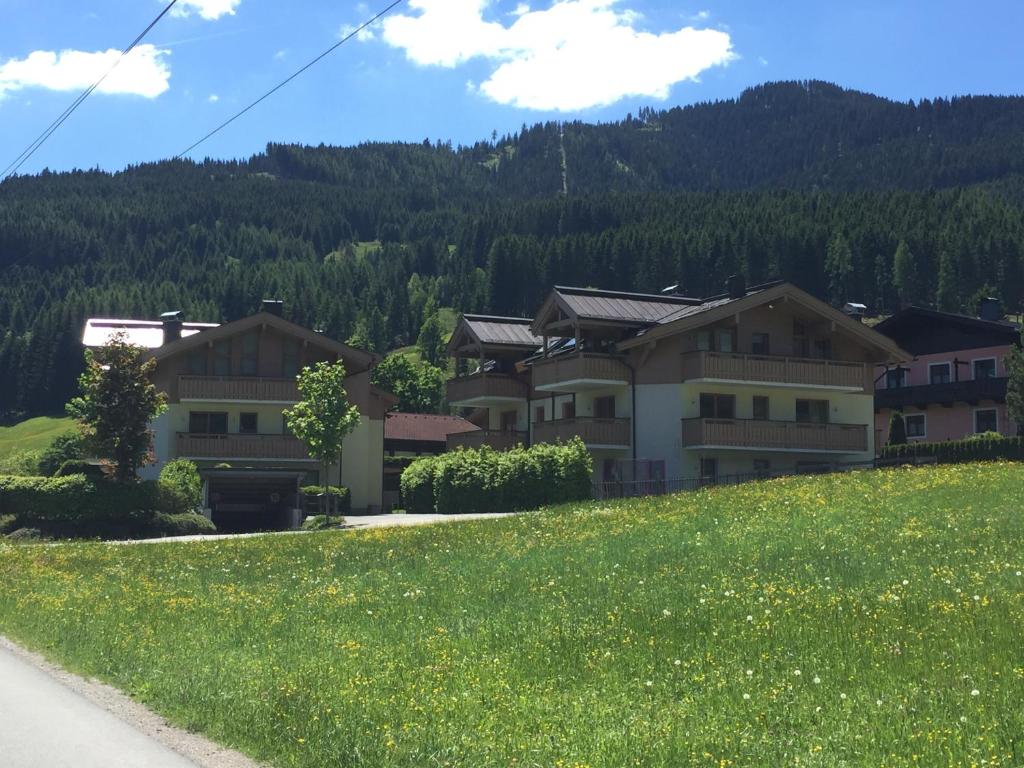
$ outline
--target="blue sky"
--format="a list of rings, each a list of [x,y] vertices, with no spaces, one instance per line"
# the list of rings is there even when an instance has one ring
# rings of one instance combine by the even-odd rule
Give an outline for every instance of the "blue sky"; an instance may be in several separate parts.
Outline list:
[[[463,144],[545,119],[612,120],[645,105],[659,107],[732,97],[748,86],[767,81],[816,78],[902,100],[972,93],[1017,94],[1024,92],[1024,1],[996,0],[980,4],[939,0],[860,2],[660,0],[408,0],[382,27],[350,42],[196,151],[193,156],[246,157],[271,141],[345,145],[370,140],[449,140]],[[131,60],[126,60],[21,171],[100,167],[108,170],[174,155],[320,52],[387,3],[318,0],[179,0],[175,13],[164,18]],[[0,169],[57,116],[108,61],[158,13],[167,0],[0,0]]]

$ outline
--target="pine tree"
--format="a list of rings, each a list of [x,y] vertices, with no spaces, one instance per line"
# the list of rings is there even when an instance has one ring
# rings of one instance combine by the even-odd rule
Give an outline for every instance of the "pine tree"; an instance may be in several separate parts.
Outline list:
[[[849,243],[841,231],[837,231],[829,243],[826,251],[825,270],[828,277],[829,298],[833,305],[839,306],[849,299],[850,281],[853,271],[853,258]]]
[[[893,261],[893,280],[902,303],[908,305],[914,302],[918,294],[918,273],[914,256],[905,240],[900,240]]]
[[[902,413],[898,411],[893,411],[890,419],[888,445],[903,445],[907,444],[907,437],[905,423]]]
[[[949,251],[944,248],[940,253],[938,267],[938,283],[936,293],[936,305],[940,310],[950,312],[958,311],[960,307],[958,288],[958,281],[954,264]]]

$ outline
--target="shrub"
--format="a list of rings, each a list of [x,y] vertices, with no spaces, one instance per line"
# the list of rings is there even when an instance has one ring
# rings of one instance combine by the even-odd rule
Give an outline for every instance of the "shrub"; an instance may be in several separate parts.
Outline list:
[[[888,445],[896,446],[897,445],[906,445],[908,441],[906,431],[905,421],[901,412],[897,411],[893,411],[890,418]]]
[[[331,513],[332,517],[351,514],[351,494],[349,488],[342,486],[306,486],[299,489],[304,498],[307,511],[319,512],[320,493],[328,493]]]
[[[521,447],[500,453],[486,447],[476,450],[462,450],[415,461],[403,473],[401,480],[403,503],[409,513],[438,512],[448,514],[514,511],[590,498],[592,461],[583,443],[577,439],[567,444],[540,444],[527,449]]]
[[[0,474],[4,475],[27,476],[34,476],[39,474],[39,468],[42,452],[34,450],[16,450],[0,459]]]
[[[1007,438],[995,433],[980,434],[962,440],[939,442],[916,442],[904,445],[886,445],[880,453],[881,460],[912,460],[918,458],[933,458],[940,463],[955,463],[982,460],[1024,460],[1024,438],[1019,437]]]
[[[90,480],[99,481],[106,479],[108,475],[101,464],[81,459],[71,459],[62,463],[53,475],[56,477],[65,477],[75,475],[83,475]]]
[[[166,463],[160,473],[158,481],[160,493],[160,511],[169,514],[182,514],[195,511],[201,505],[202,495],[202,481],[195,463],[185,459],[177,459]]]
[[[202,515],[195,512],[186,512],[175,514],[157,513],[154,517],[154,527],[159,533],[169,536],[182,536],[212,534],[217,532],[216,526],[208,519]]]
[[[85,458],[84,437],[77,432],[56,437],[47,448],[42,451],[38,464],[38,473],[45,476],[54,476],[65,462],[72,460],[77,460]]]

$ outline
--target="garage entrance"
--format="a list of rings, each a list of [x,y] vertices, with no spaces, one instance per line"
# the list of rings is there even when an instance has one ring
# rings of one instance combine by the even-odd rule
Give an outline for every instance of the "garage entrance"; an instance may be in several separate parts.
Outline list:
[[[205,482],[206,507],[211,511],[212,520],[220,532],[238,533],[283,530],[289,529],[297,522],[294,510],[299,507],[298,489],[301,481],[305,476],[305,472],[247,470],[209,470],[201,473]]]

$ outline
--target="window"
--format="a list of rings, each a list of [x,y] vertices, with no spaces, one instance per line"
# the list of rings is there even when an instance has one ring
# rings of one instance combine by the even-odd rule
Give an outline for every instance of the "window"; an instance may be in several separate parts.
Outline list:
[[[214,343],[213,348],[214,375],[221,376],[227,376],[231,375],[231,345],[229,340],[222,340]]]
[[[832,359],[832,344],[831,339],[818,339],[814,341],[814,357],[821,359]]]
[[[994,378],[996,375],[996,362],[995,358],[986,358],[973,361],[973,371],[974,379],[983,379]]]
[[[895,389],[908,386],[908,370],[901,367],[890,369],[886,372],[886,389]]]
[[[807,337],[807,328],[802,322],[794,321],[793,326],[793,355],[800,357],[809,357],[809,341]]]
[[[517,411],[513,410],[503,411],[500,416],[500,423],[501,431],[506,432],[512,432],[516,431],[517,421]]]
[[[996,409],[992,408],[990,409],[979,409],[975,411],[975,433],[979,434],[987,432],[998,432],[998,417]]]
[[[242,345],[240,363],[240,374],[243,376],[256,376],[258,367],[258,350],[259,338],[257,333],[251,333],[242,337]]]
[[[285,378],[292,378],[296,377],[299,371],[300,344],[298,340],[292,339],[285,339],[282,350],[282,376]]]
[[[751,352],[755,355],[770,355],[770,336],[766,333],[753,333],[751,339]]]
[[[561,419],[572,419],[575,415],[575,403],[571,401],[563,402],[561,406]]]
[[[926,438],[926,414],[922,413],[917,413],[913,414],[905,414],[904,420],[907,438]]]
[[[716,331],[717,350],[724,353],[731,353],[735,351],[735,332],[731,329],[720,329]]]
[[[702,458],[700,461],[700,475],[702,480],[715,480],[718,475],[718,464],[716,458]]]
[[[188,361],[188,368],[191,375],[203,376],[207,374],[207,351],[205,347],[200,349],[194,350],[189,354]]]
[[[189,432],[196,434],[227,434],[227,412],[190,412],[189,417]]]
[[[598,397],[594,399],[594,417],[599,418],[611,419],[615,417],[615,396],[610,396]]]
[[[256,412],[247,412],[245,413],[241,413],[239,419],[239,432],[242,434],[258,434],[258,417]]]
[[[757,420],[766,421],[770,419],[769,410],[769,398],[766,396],[753,396],[753,419]]]
[[[536,406],[534,414],[534,423],[542,423],[545,419],[545,410],[543,406]]]
[[[951,380],[951,368],[950,363],[934,363],[929,366],[929,384],[948,384]]]
[[[735,418],[735,396],[709,393],[700,393],[700,418],[707,418],[731,419]]]
[[[697,351],[710,351],[712,347],[712,337],[711,332],[706,330],[697,332]]]
[[[796,421],[802,423],[819,423],[823,424],[829,422],[829,401],[825,400],[816,400],[796,399]]]

